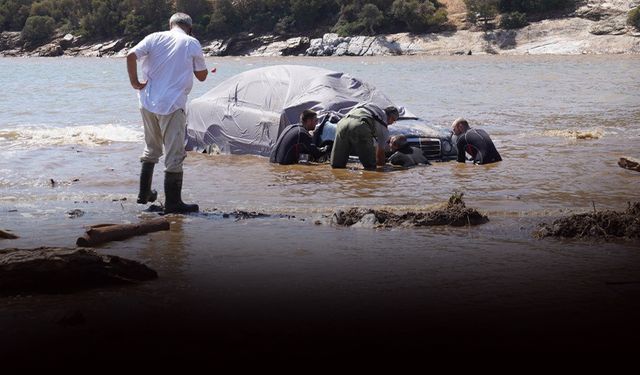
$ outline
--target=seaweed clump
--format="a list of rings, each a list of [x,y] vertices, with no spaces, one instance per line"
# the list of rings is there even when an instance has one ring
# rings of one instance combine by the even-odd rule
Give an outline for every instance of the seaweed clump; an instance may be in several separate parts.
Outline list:
[[[403,226],[408,227],[441,226],[454,226],[477,225],[483,224],[489,221],[488,217],[479,213],[476,209],[468,208],[462,198],[464,193],[454,193],[444,207],[426,212],[409,212],[401,214],[397,214],[386,210],[378,210],[362,208],[351,208],[347,210],[342,210],[336,211],[333,215],[332,222],[337,225],[342,226],[366,226],[387,228]]]
[[[608,210],[602,211],[595,211],[590,213],[576,214],[557,219],[550,224],[542,223],[534,235],[539,238],[550,237],[577,238],[626,238],[635,239],[640,238],[640,202],[636,202],[632,204],[630,202],[627,210],[622,212]]]

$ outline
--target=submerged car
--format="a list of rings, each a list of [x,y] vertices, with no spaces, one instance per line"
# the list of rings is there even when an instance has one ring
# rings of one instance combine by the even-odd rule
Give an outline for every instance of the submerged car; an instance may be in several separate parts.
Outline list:
[[[382,108],[393,105],[400,110],[400,119],[388,128],[391,135],[401,134],[406,136],[410,145],[421,148],[429,160],[448,160],[456,157],[456,150],[451,141],[451,133],[431,127],[404,108],[396,105],[374,86],[341,72],[330,71],[322,68],[298,65],[277,65],[250,70],[236,75],[224,81],[200,97],[190,101],[187,113],[187,150],[233,154],[251,154],[268,156],[275,144],[279,134],[287,126],[298,122],[303,109],[312,109],[318,113],[319,123],[314,132],[314,141],[318,146],[333,145],[337,122],[358,104],[368,102],[376,104]]]

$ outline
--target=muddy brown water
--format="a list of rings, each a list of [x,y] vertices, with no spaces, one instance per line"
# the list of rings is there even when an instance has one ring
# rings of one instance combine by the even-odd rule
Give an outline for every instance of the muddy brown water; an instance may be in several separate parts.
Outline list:
[[[460,115],[488,131],[505,161],[484,167],[446,162],[426,167],[377,173],[358,169],[332,170],[328,165],[278,166],[256,156],[190,154],[185,165],[184,199],[199,203],[204,214],[171,218],[172,230],[103,245],[98,251],[139,260],[158,271],[158,280],[131,287],[96,289],[69,295],[34,295],[0,299],[0,353],[25,355],[33,348],[60,348],[54,353],[64,355],[60,341],[92,358],[103,350],[134,358],[152,353],[237,358],[242,352],[279,356],[292,352],[307,359],[317,353],[397,353],[425,349],[437,352],[508,350],[625,350],[640,330],[635,318],[640,294],[640,254],[637,241],[593,241],[533,238],[532,234],[539,224],[566,214],[608,209],[625,210],[629,201],[639,201],[639,173],[617,167],[618,158],[636,152],[640,129],[640,82],[631,78],[640,60],[633,56],[582,56],[524,57],[457,57],[234,59],[208,59],[209,65],[219,67],[213,82],[195,85],[192,98],[204,93],[215,81],[254,67],[282,63],[307,64],[347,71],[384,89],[387,94],[442,129]],[[0,95],[0,228],[21,236],[14,240],[0,240],[1,247],[73,246],[88,224],[133,223],[156,214],[143,213],[135,201],[142,135],[134,94],[127,85],[123,59],[1,59],[0,83],[6,88]],[[331,227],[324,219],[336,210],[358,207],[395,212],[423,212],[447,200],[454,191],[463,192],[467,205],[488,216],[489,222],[480,226],[376,229]],[[237,211],[265,213],[271,216],[236,220],[222,214]],[[156,169],[154,186],[161,187],[162,171]],[[66,214],[81,209],[82,217]],[[75,326],[58,322],[79,321]]]

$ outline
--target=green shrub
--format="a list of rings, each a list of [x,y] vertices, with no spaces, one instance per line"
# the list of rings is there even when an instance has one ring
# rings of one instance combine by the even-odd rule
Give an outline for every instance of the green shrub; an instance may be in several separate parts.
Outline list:
[[[396,0],[392,3],[391,12],[396,20],[400,23],[404,23],[410,32],[422,32],[426,31],[433,26],[439,26],[447,22],[447,15],[445,7],[441,7],[436,10],[436,6],[432,1],[414,0]]]
[[[528,23],[527,19],[526,14],[517,11],[515,12],[508,13],[501,15],[500,28],[507,29],[516,29],[521,28],[527,25]]]
[[[637,30],[640,30],[640,6],[633,9],[631,10],[628,15],[627,22],[630,26],[634,26]]]
[[[359,18],[365,27],[366,30],[370,32],[371,36],[375,34],[375,27],[379,26],[384,20],[384,16],[382,12],[375,4],[367,3],[363,7],[359,14]]]
[[[543,13],[553,11],[575,8],[577,0],[500,0],[498,7],[501,12],[512,12],[516,11],[531,14]]]
[[[493,19],[498,13],[498,0],[463,0],[467,8],[467,20],[475,25],[478,21],[482,21],[484,23],[484,27],[487,28],[489,21]]]
[[[52,17],[46,16],[29,16],[27,19],[21,33],[21,37],[23,41],[36,44],[50,38],[55,30],[55,21]]]

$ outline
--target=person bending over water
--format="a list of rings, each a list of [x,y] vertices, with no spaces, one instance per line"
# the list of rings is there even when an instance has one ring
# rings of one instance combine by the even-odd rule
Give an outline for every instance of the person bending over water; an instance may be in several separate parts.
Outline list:
[[[398,109],[394,107],[388,107],[383,110],[374,104],[368,103],[354,108],[343,118],[337,123],[335,139],[331,154],[331,168],[345,168],[350,155],[357,155],[365,169],[374,170],[378,166],[384,166],[386,161],[385,151],[389,138],[388,126],[394,123],[399,117]]]
[[[285,165],[298,163],[301,154],[305,154],[309,155],[311,161],[317,161],[323,157],[326,153],[326,147],[322,148],[318,148],[312,142],[312,135],[308,132],[314,130],[318,123],[317,113],[311,110],[304,110],[300,118],[301,123],[287,126],[282,132],[278,138],[275,146],[271,152],[270,157],[270,162]]]
[[[489,135],[483,129],[471,128],[466,120],[462,118],[458,118],[451,125],[452,131],[455,137],[455,142],[458,152],[457,161],[463,163],[466,161],[465,152],[471,156],[471,160],[476,164],[487,164],[502,161],[502,159]]]
[[[390,138],[390,143],[391,149],[394,153],[390,156],[388,160],[390,164],[406,167],[410,167],[419,164],[430,164],[420,148],[413,147],[408,144],[406,136],[402,135],[396,135]]]

